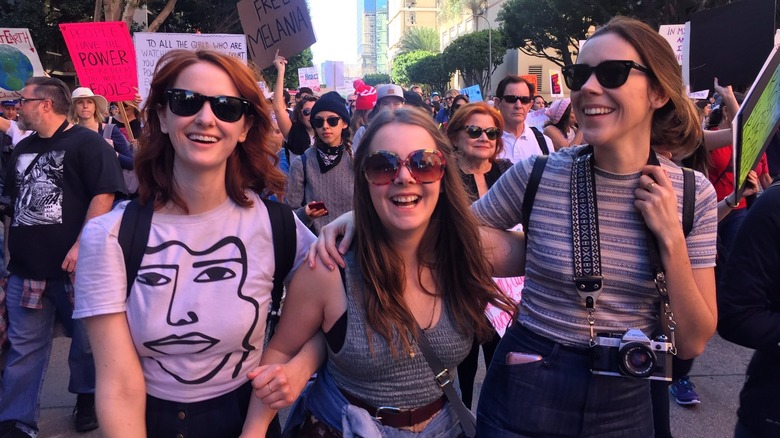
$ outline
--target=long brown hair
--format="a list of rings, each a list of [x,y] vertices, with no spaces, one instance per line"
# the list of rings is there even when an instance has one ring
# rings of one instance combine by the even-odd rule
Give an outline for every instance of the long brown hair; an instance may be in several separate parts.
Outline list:
[[[516,305],[497,288],[490,275],[491,268],[484,255],[478,224],[470,209],[468,197],[459,175],[451,145],[438,129],[429,115],[416,108],[401,107],[393,111],[380,111],[370,124],[355,155],[355,175],[354,210],[356,230],[356,253],[368,291],[364,297],[369,341],[374,330],[386,339],[395,353],[398,345],[393,341],[396,333],[404,351],[410,351],[412,338],[416,337],[416,320],[402,298],[406,282],[405,264],[375,210],[369,191],[369,183],[363,175],[364,162],[372,150],[371,145],[378,131],[387,125],[402,124],[422,127],[429,133],[448,163],[441,184],[441,192],[428,226],[417,250],[419,265],[416,275],[420,280],[424,269],[430,269],[443,302],[453,316],[457,329],[463,334],[474,333],[483,341],[493,332],[484,314],[488,302],[513,314]]]
[[[180,195],[173,177],[174,152],[169,135],[161,131],[159,111],[163,111],[167,104],[165,91],[174,84],[179,74],[189,66],[202,62],[213,64],[229,74],[241,97],[250,102],[250,114],[245,116],[250,126],[245,142],[239,143],[228,158],[225,179],[227,194],[236,204],[249,208],[253,204],[244,191],[249,188],[265,196],[272,194],[283,195],[285,187],[285,175],[275,167],[279,159],[269,146],[268,136],[272,129],[269,106],[259,89],[249,68],[236,59],[214,51],[206,50],[191,51],[175,50],[165,54],[158,62],[150,87],[150,93],[143,110],[147,119],[139,140],[140,146],[134,162],[139,182],[139,198],[143,204],[152,199],[157,208],[169,202],[188,212],[186,204]]]
[[[446,135],[453,146],[457,144],[458,135],[460,130],[464,128],[467,121],[475,114],[487,115],[491,117],[495,125],[502,134],[503,130],[503,119],[500,113],[495,108],[491,107],[485,102],[470,103],[458,109],[454,116],[450,119],[447,126]],[[496,140],[496,147],[493,155],[491,156],[490,161],[494,162],[498,156],[502,153],[504,148],[502,136],[500,133]]]

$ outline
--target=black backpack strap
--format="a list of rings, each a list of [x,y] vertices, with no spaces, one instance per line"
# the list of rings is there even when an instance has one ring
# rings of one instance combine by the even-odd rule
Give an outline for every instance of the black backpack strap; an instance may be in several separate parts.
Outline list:
[[[543,155],[549,155],[549,149],[543,133],[535,127],[531,127],[531,129],[535,136]]]
[[[695,202],[696,200],[695,175],[693,170],[689,168],[682,168],[684,185],[683,194],[682,227],[683,226],[684,235],[687,237],[692,230],[694,219]]]
[[[294,265],[297,245],[297,239],[296,226],[292,210],[289,206],[263,198],[269,217],[271,226],[274,251],[274,257],[275,267],[273,279],[272,300],[271,307],[267,317],[266,339],[273,335],[275,327],[279,320],[281,304],[284,288],[284,281]]]
[[[541,155],[536,157],[526,188],[523,202],[522,211],[523,216],[522,221],[523,231],[526,235],[526,244],[527,242],[529,220],[536,194],[539,184],[547,162],[548,156],[546,155]]]
[[[143,207],[136,198],[127,204],[122,218],[118,235],[118,242],[122,250],[125,262],[125,266],[127,282],[127,297],[129,297],[131,289],[137,275],[147,244],[149,236],[153,211],[153,203],[150,199]]]

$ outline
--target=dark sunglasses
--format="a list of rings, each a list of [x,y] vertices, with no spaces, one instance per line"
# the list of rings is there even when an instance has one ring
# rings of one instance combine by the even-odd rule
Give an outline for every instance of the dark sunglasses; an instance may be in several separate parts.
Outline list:
[[[366,159],[364,167],[364,175],[369,182],[375,185],[388,185],[398,176],[401,166],[406,166],[415,181],[426,184],[438,181],[442,178],[446,164],[444,157],[438,150],[421,149],[411,152],[403,161],[400,156],[392,152],[386,151],[379,151],[371,153]]]
[[[178,89],[166,89],[167,102],[171,112],[179,116],[187,117],[197,114],[201,109],[207,100],[210,103],[211,109],[214,115],[222,121],[231,123],[240,120],[242,116],[248,113],[251,107],[250,102],[242,98],[230,96],[206,96],[190,90]]]
[[[647,68],[633,61],[627,60],[610,60],[602,62],[594,67],[584,64],[576,64],[563,67],[562,72],[567,87],[572,91],[579,91],[589,79],[594,72],[599,83],[605,88],[612,89],[622,86],[628,79],[631,69],[636,69],[648,75],[652,75],[652,72]]]
[[[302,114],[305,116],[309,116],[311,113],[311,109],[307,108],[302,110]]]
[[[468,125],[463,128],[466,132],[469,137],[473,139],[477,139],[481,137],[482,133],[484,132],[489,140],[495,140],[499,137],[500,132],[499,128],[495,127],[487,128],[482,128],[478,126],[472,125]]]
[[[520,96],[510,95],[506,95],[499,98],[503,100],[510,104],[515,104],[518,100],[522,103],[520,104],[526,105],[532,102],[533,98],[529,96]]]
[[[342,119],[337,116],[331,116],[326,119],[322,118],[314,118],[311,120],[311,124],[314,128],[318,128],[318,129],[323,127],[326,121],[330,127],[336,127]]]

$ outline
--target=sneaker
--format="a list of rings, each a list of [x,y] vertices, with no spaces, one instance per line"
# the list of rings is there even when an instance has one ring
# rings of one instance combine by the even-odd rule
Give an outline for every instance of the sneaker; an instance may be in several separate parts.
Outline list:
[[[695,390],[695,385],[691,382],[689,376],[685,376],[673,382],[669,387],[669,391],[674,398],[676,403],[684,406],[701,404],[699,396]]]
[[[81,433],[90,431],[98,428],[98,422],[95,407],[95,394],[77,394],[77,402],[73,412],[74,423],[76,431]]]

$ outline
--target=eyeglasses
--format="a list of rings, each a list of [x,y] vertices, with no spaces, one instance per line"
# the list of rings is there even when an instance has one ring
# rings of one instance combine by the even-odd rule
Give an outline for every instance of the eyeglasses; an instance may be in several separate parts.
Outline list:
[[[231,123],[240,120],[242,116],[248,113],[251,107],[250,102],[242,98],[230,96],[206,96],[190,90],[178,89],[166,89],[167,102],[171,112],[179,116],[187,117],[194,115],[200,111],[207,100],[210,103],[211,109],[216,117],[222,121]]]
[[[322,118],[315,118],[311,120],[311,124],[313,127],[318,129],[323,127],[326,121],[330,127],[336,127],[342,119],[337,116],[333,116],[326,119]]]
[[[401,165],[406,167],[416,182],[426,184],[438,181],[442,178],[446,164],[445,159],[439,150],[422,149],[411,152],[403,161],[400,156],[392,152],[386,151],[373,152],[366,158],[364,168],[364,175],[369,182],[375,185],[387,185],[397,178]]]
[[[21,105],[23,105],[28,102],[37,101],[43,101],[48,99],[46,98],[31,98],[19,97],[20,106]]]
[[[309,108],[307,108],[302,110],[302,114],[305,116],[309,116],[311,113],[311,109]]]
[[[487,128],[482,128],[478,126],[474,125],[468,125],[463,128],[466,132],[469,137],[473,139],[477,139],[481,137],[482,133],[484,132],[489,140],[495,140],[499,137],[500,132],[499,128],[495,127]]]
[[[533,98],[529,96],[520,96],[510,95],[506,95],[499,98],[503,100],[510,104],[515,104],[518,100],[522,103],[520,104],[526,105],[532,102]]]
[[[628,79],[631,69],[636,69],[648,75],[654,75],[649,69],[633,61],[627,60],[611,60],[604,61],[594,67],[584,64],[576,64],[563,67],[562,72],[567,87],[572,91],[579,91],[589,79],[594,72],[598,81],[601,86],[611,89],[617,88],[623,85]]]

